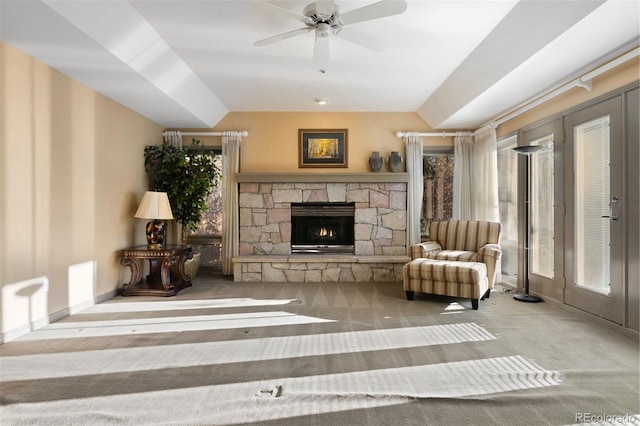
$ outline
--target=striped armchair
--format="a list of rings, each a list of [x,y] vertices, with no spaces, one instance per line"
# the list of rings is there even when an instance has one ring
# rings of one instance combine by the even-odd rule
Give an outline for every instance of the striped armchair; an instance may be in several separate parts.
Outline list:
[[[425,258],[439,260],[471,262],[480,262],[486,264],[489,289],[494,287],[497,276],[497,267],[501,257],[500,241],[501,237],[501,224],[496,222],[478,221],[465,221],[449,220],[451,221],[432,222],[429,229],[430,240],[410,247],[410,255],[412,259]]]

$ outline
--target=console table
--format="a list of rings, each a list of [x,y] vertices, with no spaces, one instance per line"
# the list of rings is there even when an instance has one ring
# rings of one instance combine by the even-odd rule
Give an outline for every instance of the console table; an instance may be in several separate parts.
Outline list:
[[[120,262],[122,266],[128,266],[131,270],[131,277],[129,283],[124,283],[121,290],[122,296],[143,295],[173,296],[183,289],[191,286],[191,277],[184,272],[184,262],[193,257],[192,247],[188,245],[166,245],[160,249],[150,249],[145,245],[123,250],[123,256]],[[149,262],[149,274],[142,279],[142,263],[146,258]]]

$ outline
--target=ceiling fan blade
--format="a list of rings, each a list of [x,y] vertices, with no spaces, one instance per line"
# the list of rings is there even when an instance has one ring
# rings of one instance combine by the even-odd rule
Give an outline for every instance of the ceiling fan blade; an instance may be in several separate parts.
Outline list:
[[[334,4],[333,0],[316,0],[315,2],[316,12],[321,15],[328,16],[332,15],[334,11]]]
[[[329,62],[330,51],[329,48],[329,37],[320,37],[316,36],[315,40],[314,53],[314,63],[322,69],[326,69]]]
[[[386,47],[386,43],[384,39],[374,36],[356,31],[349,28],[343,27],[336,35],[344,39],[361,46],[373,51],[378,52],[384,51]]]
[[[301,28],[274,36],[254,42],[254,46],[264,46],[269,45],[273,43],[291,38],[311,31],[311,28]]]
[[[341,14],[341,20],[344,25],[356,23],[369,20],[376,19],[403,13],[407,7],[406,1],[402,0],[382,0],[367,6],[366,6]]]
[[[304,23],[310,23],[312,22],[308,17],[290,10],[280,7],[262,0],[257,0],[257,5],[269,11],[285,15],[291,18],[295,19]]]

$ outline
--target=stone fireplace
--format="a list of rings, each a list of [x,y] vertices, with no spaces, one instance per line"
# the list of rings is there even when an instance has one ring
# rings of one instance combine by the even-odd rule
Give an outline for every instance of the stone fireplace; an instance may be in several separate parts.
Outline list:
[[[242,173],[238,175],[239,189],[239,255],[234,258],[234,281],[249,282],[273,282],[402,281],[402,265],[409,261],[406,235],[407,223],[407,173],[303,174],[260,174]],[[330,244],[338,231],[353,239],[353,243]],[[304,212],[306,206],[313,208],[312,213]],[[334,251],[330,245],[340,245]],[[303,225],[297,223],[302,215]],[[334,219],[341,216],[340,222]]]

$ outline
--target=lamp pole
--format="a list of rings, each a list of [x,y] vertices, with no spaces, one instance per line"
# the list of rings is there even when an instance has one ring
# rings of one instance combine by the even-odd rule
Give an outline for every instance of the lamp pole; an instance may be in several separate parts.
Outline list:
[[[531,155],[544,148],[541,146],[529,145],[531,146],[522,146],[512,149],[518,154],[526,156],[525,184],[526,188],[525,197],[525,219],[524,262],[524,280],[525,294],[514,294],[514,299],[518,301],[533,303],[542,302],[541,298],[529,294],[529,279],[530,223],[530,210],[531,188]]]

